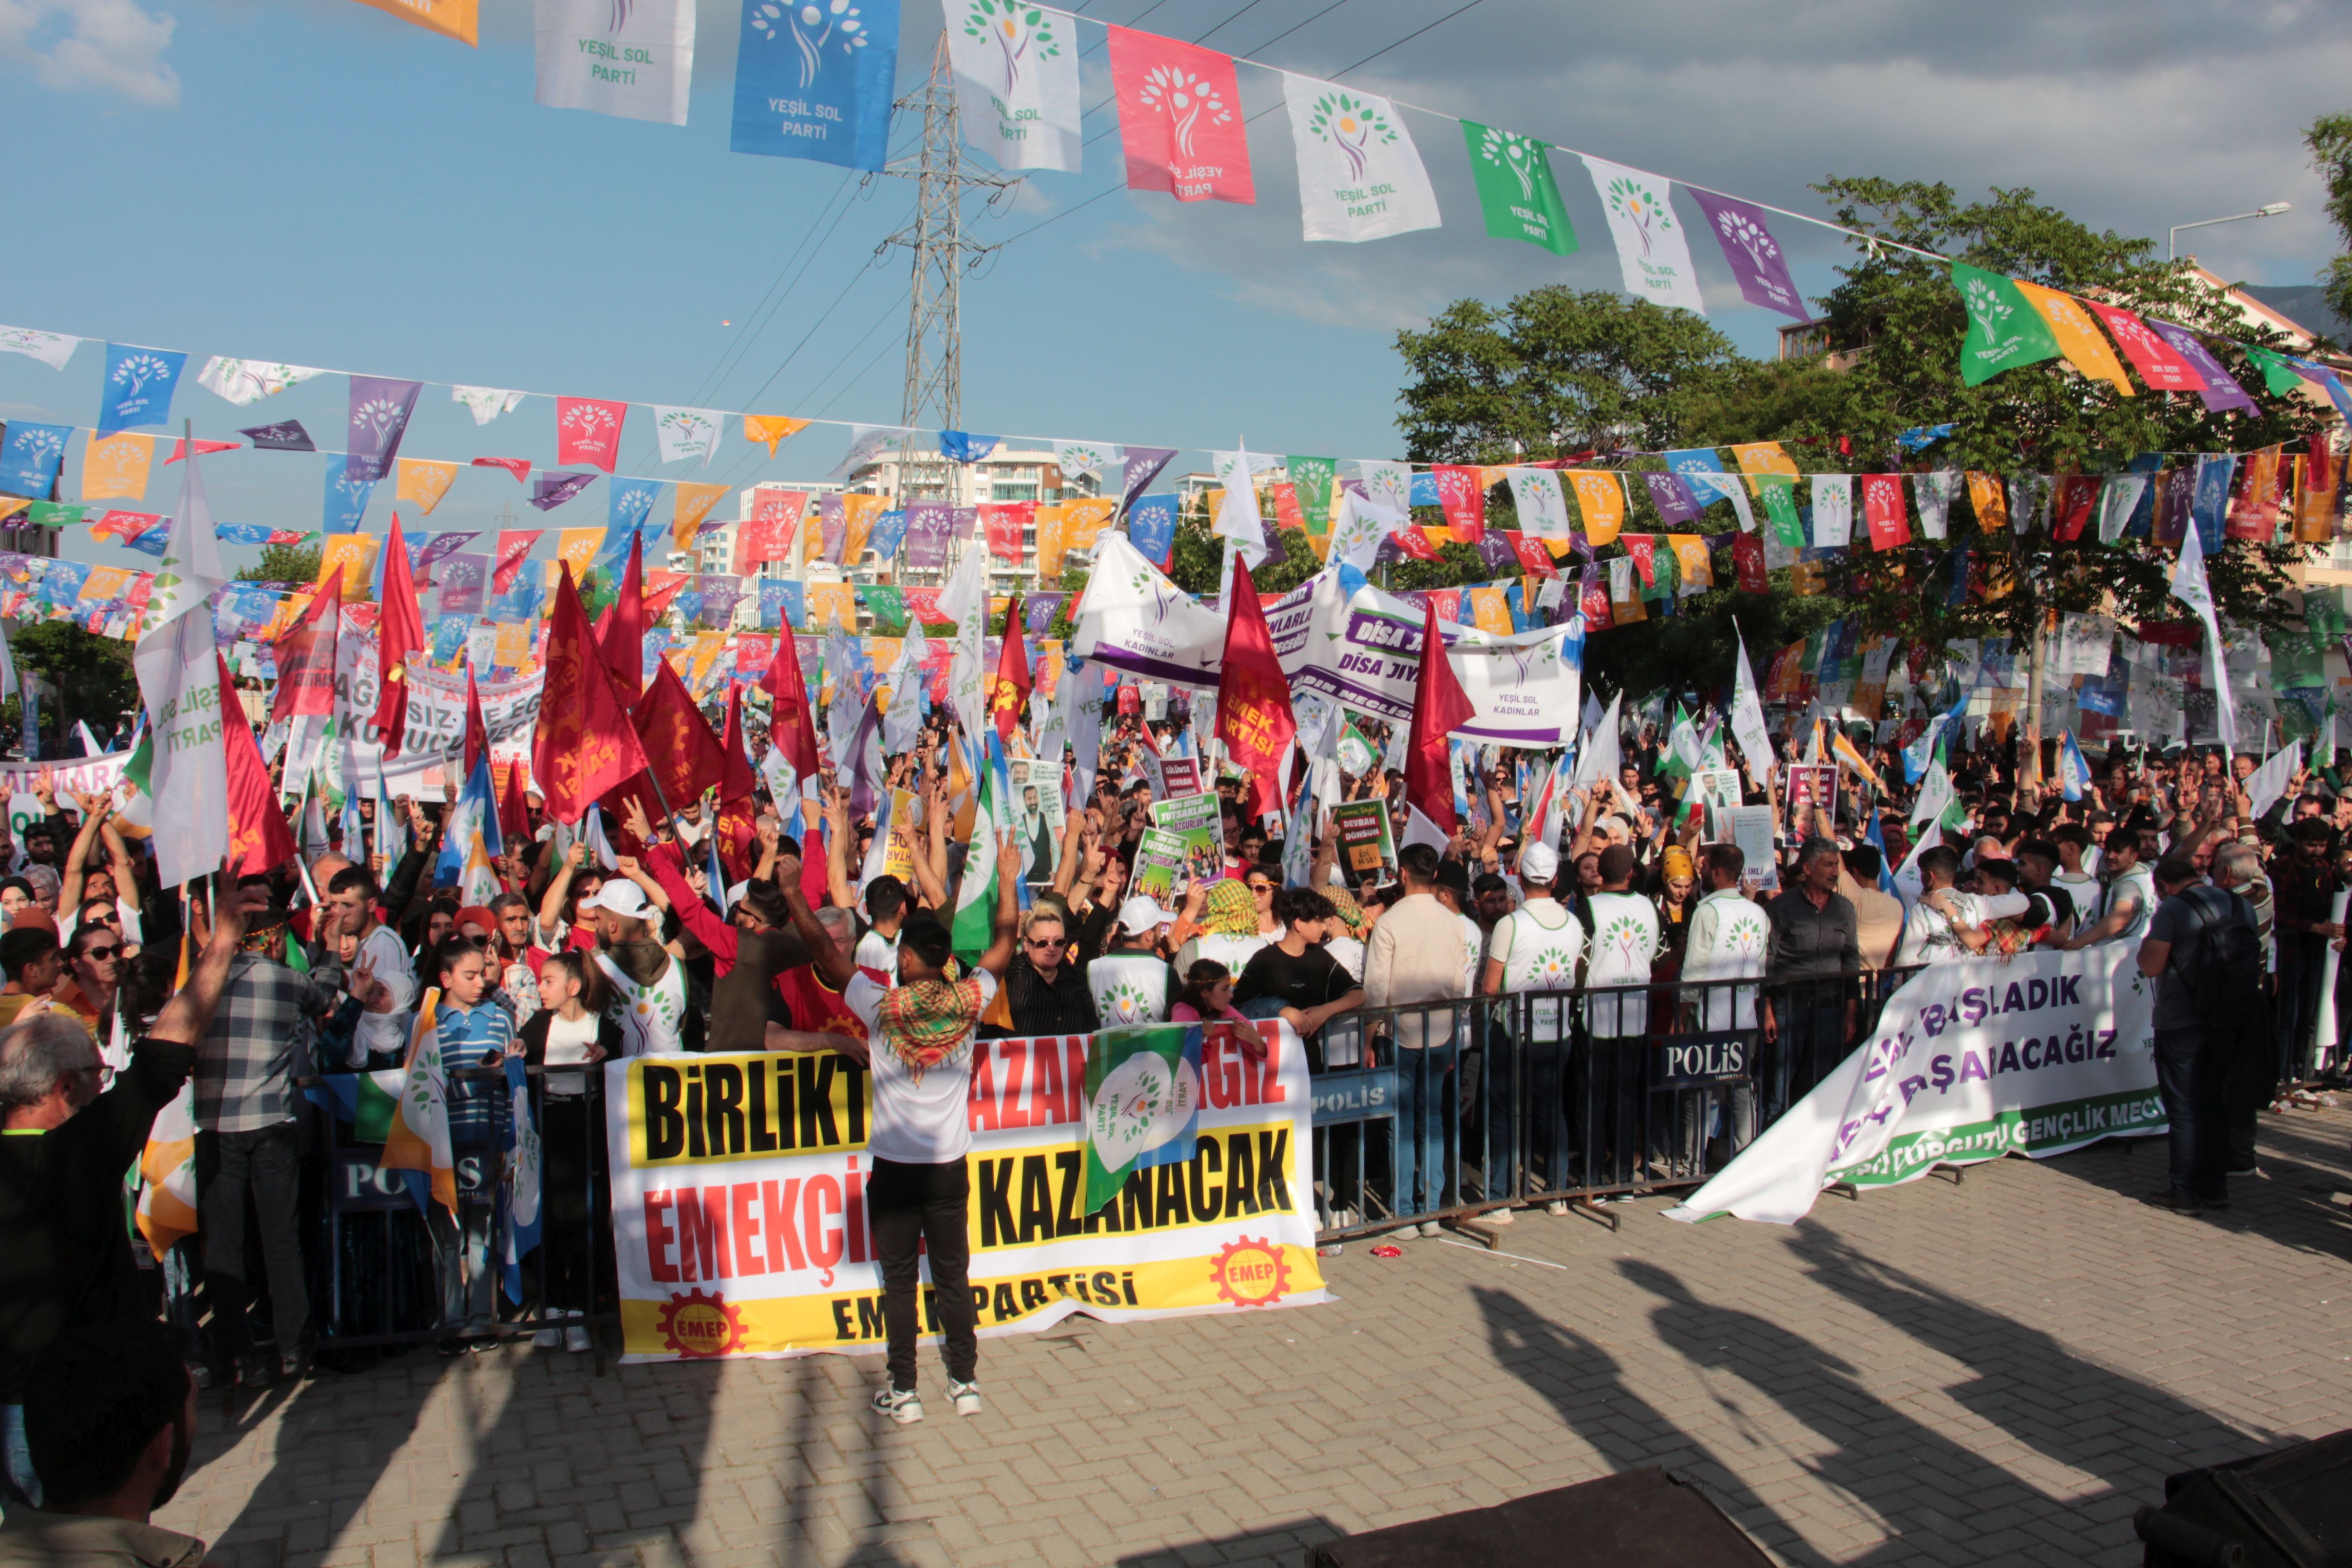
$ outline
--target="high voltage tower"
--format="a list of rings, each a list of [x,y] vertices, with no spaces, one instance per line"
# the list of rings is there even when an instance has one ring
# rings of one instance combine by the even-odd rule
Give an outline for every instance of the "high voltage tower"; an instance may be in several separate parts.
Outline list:
[[[911,224],[881,243],[906,247],[913,252],[902,425],[961,430],[960,279],[993,248],[965,238],[961,223],[961,199],[968,189],[987,188],[992,204],[1021,182],[971,163],[964,153],[945,36],[941,36],[927,81],[895,105],[898,110],[920,113],[922,129],[919,146],[911,154],[890,163],[883,172],[917,182],[917,203]]]

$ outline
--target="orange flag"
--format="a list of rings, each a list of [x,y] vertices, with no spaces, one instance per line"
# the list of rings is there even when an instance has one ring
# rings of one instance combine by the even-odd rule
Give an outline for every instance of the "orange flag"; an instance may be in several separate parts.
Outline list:
[[[478,0],[359,0],[365,4],[434,32],[476,47],[478,39]]]
[[[1289,682],[1281,667],[1249,569],[1237,561],[1228,602],[1228,621],[1220,676],[1215,730],[1235,764],[1247,772],[1251,791],[1248,816],[1255,819],[1280,809],[1284,803],[1283,761],[1297,729],[1289,696]]]
[[[545,682],[533,742],[531,767],[550,818],[565,824],[576,823],[596,798],[646,769],[647,762],[638,735],[600,659],[580,599],[568,570],[560,573],[547,637]]]
[[[773,458],[779,445],[805,427],[809,421],[784,416],[743,416],[743,433],[747,440],[766,446],[770,458]]]
[[[2137,394],[2119,360],[2081,301],[2072,296],[2023,279],[2011,279],[2014,286],[2046,321],[2062,353],[2073,367],[2086,377],[2108,381],[2123,397]]]

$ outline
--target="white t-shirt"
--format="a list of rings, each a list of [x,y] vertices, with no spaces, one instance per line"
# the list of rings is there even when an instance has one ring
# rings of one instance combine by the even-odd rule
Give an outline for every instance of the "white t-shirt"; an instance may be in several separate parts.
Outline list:
[[[1203,958],[1218,961],[1237,980],[1251,958],[1268,944],[1268,939],[1260,935],[1238,937],[1202,933],[1187,942],[1180,951],[1174,966],[1180,978],[1188,975],[1192,963]]]
[[[681,1031],[688,1001],[688,986],[684,965],[673,956],[659,978],[645,987],[631,981],[606,953],[599,952],[594,958],[615,992],[624,1057],[671,1054],[683,1050]]]
[[[1102,1025],[1105,1028],[1165,1022],[1172,998],[1169,987],[1169,963],[1157,953],[1149,952],[1114,951],[1092,961],[1086,968],[1087,984]]]
[[[904,1163],[936,1164],[962,1161],[971,1145],[968,1103],[972,1051],[971,1037],[951,1055],[917,1076],[889,1046],[877,1022],[880,1004],[887,989],[862,971],[853,976],[844,994],[846,1005],[866,1025],[873,1079],[873,1116],[867,1149],[873,1156]],[[972,977],[978,981],[982,1011],[997,994],[997,979],[986,970],[976,970]]]
[[[2155,909],[2158,901],[2151,868],[2137,863],[2128,870],[2118,873],[2095,904],[2101,919],[2112,912],[2118,902],[2136,898],[2137,901],[2137,912],[2134,921],[2116,935],[2106,940],[2136,943],[2145,938]],[[2080,909],[2093,906],[2077,903]]]
[[[1765,971],[1770,927],[1765,910],[1735,889],[1719,889],[1701,900],[1691,917],[1680,979],[1690,983],[1759,977]],[[1726,987],[1712,985],[1686,992],[1698,1027],[1711,1029],[1755,1027],[1756,986]]]
[[[1596,892],[1590,899],[1594,916],[1586,984],[1605,987],[1648,983],[1660,940],[1656,909],[1648,900],[1628,893]],[[1648,998],[1639,994],[1597,997],[1589,1002],[1590,1029],[1595,1037],[1616,1037],[1645,1034],[1648,1021]]]
[[[859,940],[853,961],[859,966],[887,976],[891,984],[896,984],[898,939],[894,936],[887,936],[875,929],[869,929]]]
[[[1911,905],[1893,967],[1906,968],[1970,956],[1945,915],[1923,900]]]
[[[1486,942],[1486,933],[1475,920],[1465,914],[1456,916],[1462,929],[1464,943],[1462,985],[1458,994],[1465,997],[1477,995],[1480,963]]]
[[[565,1020],[560,1014],[551,1016],[546,1037],[543,1065],[549,1068],[583,1065],[587,1062],[586,1048],[597,1041],[601,1021],[597,1014],[583,1012],[578,1020]],[[585,1073],[549,1071],[545,1076],[546,1093],[573,1097],[585,1091]]]
[[[1357,983],[1361,983],[1366,952],[1365,943],[1353,936],[1328,936],[1324,944],[1326,949]]]

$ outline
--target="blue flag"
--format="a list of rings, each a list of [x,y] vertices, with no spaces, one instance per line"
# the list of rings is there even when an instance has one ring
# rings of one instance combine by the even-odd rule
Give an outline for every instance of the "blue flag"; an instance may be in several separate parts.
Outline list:
[[[1130,544],[1145,558],[1163,569],[1169,564],[1178,517],[1178,497],[1171,493],[1140,497],[1129,508],[1128,528]]]
[[[650,511],[664,481],[627,479],[613,479],[609,483],[607,542],[618,538],[622,554],[625,559],[629,536],[640,527]]]
[[[521,1260],[541,1244],[542,1229],[541,1143],[528,1089],[523,1056],[509,1054],[501,1058],[511,1112],[498,1194],[497,1215],[504,1286],[509,1299],[519,1305],[524,1301]]]
[[[330,457],[324,478],[323,526],[326,531],[346,533],[359,531],[376,481],[351,478],[347,472],[347,457],[339,454]]]
[[[907,512],[900,508],[880,513],[875,521],[869,534],[866,548],[885,562],[895,561],[906,536],[908,525]]]
[[[1409,487],[1409,506],[1438,506],[1442,504],[1434,472],[1431,470],[1416,470],[1411,474]]]
[[[957,431],[943,430],[939,433],[939,446],[942,456],[950,461],[966,464],[982,461],[992,453],[1001,443],[1001,437]]]
[[[2072,731],[2068,729],[2062,731],[2060,742],[2059,771],[2063,798],[2069,802],[2078,802],[2091,785],[2092,773]]]
[[[744,0],[730,149],[739,153],[800,158],[872,172],[884,168],[894,94],[898,0]]]
[[[100,409],[96,428],[100,437],[121,430],[166,423],[172,399],[186,357],[184,353],[108,343]]]
[[[2200,546],[2208,557],[2222,550],[2230,489],[2238,458],[2231,454],[2200,456],[2197,468],[2191,519],[2199,531]]]
[[[486,906],[502,891],[494,859],[503,850],[490,761],[487,752],[476,763],[453,805],[434,874],[434,887],[457,889],[463,904]]]
[[[1876,879],[1878,890],[1891,894],[1897,892],[1892,867],[1888,863],[1887,850],[1882,828],[1880,810],[1874,806],[1869,826],[1864,837],[1864,842],[1878,850],[1880,863]]]
[[[0,445],[0,488],[37,500],[47,499],[57,479],[65,447],[74,427],[12,420],[7,423],[5,445]]]

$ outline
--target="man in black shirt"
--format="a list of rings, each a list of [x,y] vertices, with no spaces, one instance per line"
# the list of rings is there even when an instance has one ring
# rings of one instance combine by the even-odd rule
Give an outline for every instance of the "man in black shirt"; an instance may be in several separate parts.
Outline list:
[[[2318,1014],[2319,988],[2329,941],[2344,930],[2330,920],[2336,881],[2328,865],[2331,829],[2324,819],[2307,816],[2290,828],[2291,848],[2274,862],[2272,881],[2274,901],[2274,938],[2277,954],[2276,1080],[2291,1084],[2305,1079]]]
[[[1362,1005],[1363,991],[1323,943],[1334,910],[1328,898],[1308,889],[1283,889],[1274,895],[1271,912],[1285,924],[1284,935],[1252,956],[1235,984],[1235,1006],[1253,1017],[1280,1017],[1290,1024],[1313,1052],[1319,1049],[1319,1035],[1330,1017]]]
[[[1021,947],[1005,972],[1003,989],[1012,1020],[1012,1037],[1092,1033],[1101,1026],[1081,965],[1070,961],[1066,922],[1057,909],[1043,906],[1032,909],[1023,921]]]
[[[2042,902],[2043,910],[2030,910],[2026,924],[2037,929],[2046,926],[2049,931],[2048,945],[2062,945],[2073,931],[2079,917],[2069,893],[2052,880],[2060,862],[2057,846],[2049,840],[2036,838],[2026,841],[2018,848],[2015,860],[2020,890]]]
[[[1858,915],[1852,902],[1834,889],[1843,858],[1833,839],[1806,839],[1800,852],[1794,885],[1764,905],[1769,921],[1763,1034],[1768,1046],[1765,1112],[1768,1121],[1786,1109],[1792,1090],[1801,1095],[1855,1043],[1858,1021],[1853,986],[1861,968]]]

